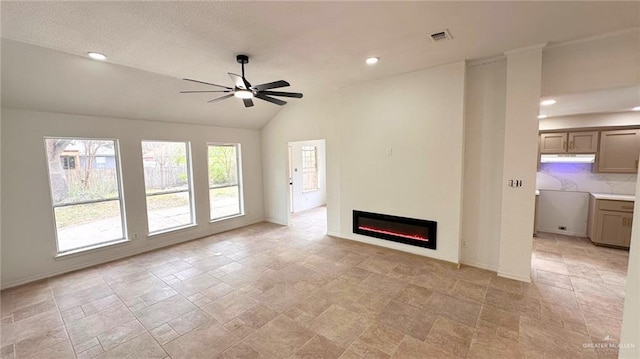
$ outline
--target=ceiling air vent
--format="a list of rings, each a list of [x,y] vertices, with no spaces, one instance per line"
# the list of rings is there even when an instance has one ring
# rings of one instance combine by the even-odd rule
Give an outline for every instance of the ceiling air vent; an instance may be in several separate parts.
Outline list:
[[[453,39],[453,38],[450,33],[446,28],[445,30],[439,31],[432,33],[429,35],[429,39],[434,43]]]

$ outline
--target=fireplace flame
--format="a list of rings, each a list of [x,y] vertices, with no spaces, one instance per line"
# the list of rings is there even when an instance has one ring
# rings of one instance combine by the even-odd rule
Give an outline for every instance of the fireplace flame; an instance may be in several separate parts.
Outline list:
[[[426,237],[418,234],[406,234],[395,232],[380,229],[372,227],[364,226],[358,226],[359,229],[378,233],[396,236],[404,238],[422,241],[428,242],[430,240]]]

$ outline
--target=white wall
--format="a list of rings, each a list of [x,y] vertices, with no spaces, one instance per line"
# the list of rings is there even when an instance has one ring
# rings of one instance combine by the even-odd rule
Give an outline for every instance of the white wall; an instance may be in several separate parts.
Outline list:
[[[499,249],[502,184],[502,166],[504,151],[504,130],[506,83],[506,59],[502,58],[486,62],[469,64],[467,68],[465,111],[465,150],[461,262],[470,265],[497,271]]]
[[[327,222],[329,232],[337,232],[339,227],[339,219],[337,215],[340,204],[338,178],[338,139],[335,133],[336,109],[336,92],[320,93],[305,93],[305,97],[300,101],[288,103],[261,131],[263,171],[265,217],[267,221],[285,225],[289,224],[289,217],[288,142],[325,138],[327,194]]]
[[[542,87],[541,95],[546,96],[582,92],[590,90],[637,85],[640,81],[640,31],[637,29],[586,41],[579,41],[548,48],[544,50],[543,57]]]
[[[634,225],[632,230],[628,268],[625,292],[625,299],[622,329],[620,343],[623,345],[633,345],[633,347],[624,348],[619,350],[619,358],[630,359],[635,359],[640,358],[640,319],[640,286],[640,226]],[[640,223],[640,200],[636,198],[633,223]],[[640,182],[637,182],[636,192],[640,194]]]
[[[2,116],[2,219],[2,286],[5,287],[175,243],[254,223],[263,220],[262,175],[260,149],[260,136],[258,131],[96,117],[2,109]],[[43,136],[115,138],[119,140],[123,178],[123,188],[128,234],[139,233],[139,239],[127,243],[84,254],[69,256],[56,260],[55,233],[43,140]],[[145,195],[140,140],[171,140],[191,142],[197,226],[182,230],[146,238],[147,229]],[[209,223],[209,210],[207,156],[206,142],[237,142],[241,144],[245,210],[245,216],[216,223]]]
[[[570,116],[566,116],[552,117],[540,120],[539,121],[539,130],[545,130],[568,129],[573,128],[594,127],[623,126],[640,125],[640,112],[621,112],[617,113],[608,113],[586,114]],[[639,97],[639,104],[640,102],[640,95]]]
[[[541,190],[540,193],[538,207],[537,230],[546,232],[587,237],[587,225],[589,198],[589,194],[585,192],[575,192],[551,191]],[[567,230],[559,230],[558,226],[564,226]]]
[[[288,143],[292,152],[291,161],[293,181],[292,190],[292,197],[293,207],[292,212],[296,213],[321,206],[326,205],[326,163],[325,140],[315,140],[313,141],[301,141]],[[302,146],[314,146],[316,149],[317,172],[318,180],[318,189],[304,192],[303,187],[302,153]]]
[[[464,144],[463,130],[465,62],[450,64],[346,87],[339,90],[338,123],[340,142],[341,236],[407,251],[458,263],[461,220],[462,165]],[[358,210],[407,217],[431,220],[438,222],[437,250],[426,249],[359,235],[352,233],[352,210]]]
[[[505,277],[529,282],[535,200],[535,183],[538,141],[538,123],[537,118],[539,107],[542,59],[542,45],[525,48],[507,52],[506,103],[504,153],[502,185],[502,199],[500,237],[500,252],[498,270],[498,275]],[[522,187],[516,188],[508,187],[507,183],[511,180],[522,180]]]

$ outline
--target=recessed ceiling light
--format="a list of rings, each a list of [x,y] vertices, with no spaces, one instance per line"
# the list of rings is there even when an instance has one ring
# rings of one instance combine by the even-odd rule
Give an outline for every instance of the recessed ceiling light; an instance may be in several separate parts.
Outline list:
[[[379,57],[369,57],[371,58],[367,58],[366,61],[367,64],[370,65],[377,64],[375,63],[379,62]]]
[[[545,100],[541,102],[540,101],[540,105],[545,106],[549,106],[554,104],[558,102],[557,101],[553,99],[547,99],[549,100]]]
[[[88,52],[87,55],[91,58],[97,60],[103,61],[107,59],[107,57],[103,54],[95,52]]]
[[[635,106],[637,107],[632,108],[632,111],[640,111],[640,106]]]
[[[547,115],[541,114],[537,116],[538,119],[542,119],[547,118]]]
[[[253,92],[248,90],[242,89],[238,89],[234,92],[234,96],[238,98],[245,99],[249,99],[253,98]]]

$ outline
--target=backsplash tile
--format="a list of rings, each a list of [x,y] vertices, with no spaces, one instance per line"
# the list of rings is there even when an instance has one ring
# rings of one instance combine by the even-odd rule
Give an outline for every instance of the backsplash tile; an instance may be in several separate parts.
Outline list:
[[[583,163],[542,163],[537,174],[537,189],[546,190],[575,191],[614,194],[627,194],[634,195],[636,186],[637,175],[635,174],[592,173],[592,168],[595,164]]]

